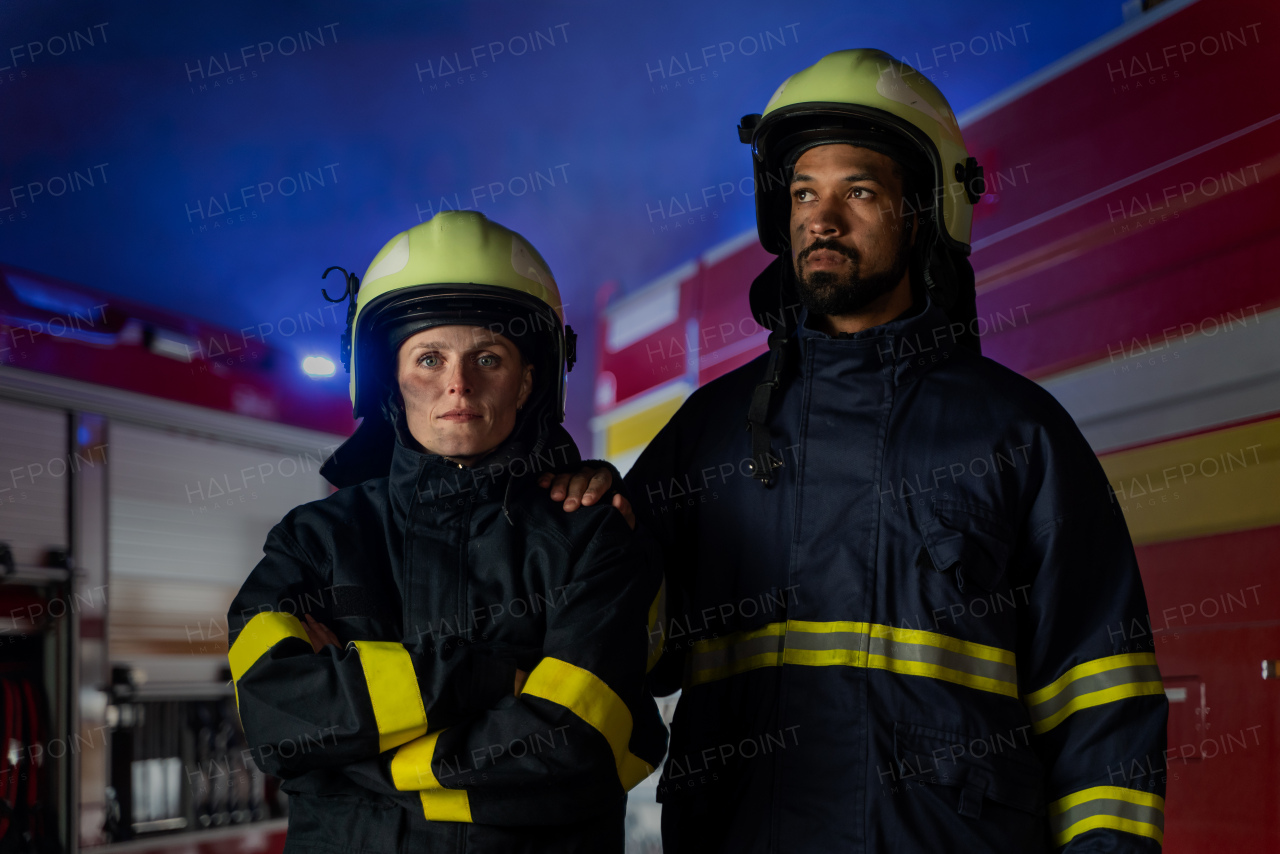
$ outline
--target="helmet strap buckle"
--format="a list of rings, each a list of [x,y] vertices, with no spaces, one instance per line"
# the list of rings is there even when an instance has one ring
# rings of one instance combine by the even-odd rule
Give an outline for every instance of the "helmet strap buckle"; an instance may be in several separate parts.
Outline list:
[[[958,163],[955,166],[954,172],[956,180],[962,183],[969,204],[977,204],[986,190],[985,185],[984,168],[978,165],[976,158],[968,157],[963,165]]]
[[[341,337],[341,359],[346,373],[351,374],[351,355],[353,340],[353,326],[357,308],[357,298],[360,282],[359,277],[339,266],[334,265],[325,270],[321,279],[327,278],[328,274],[335,270],[340,270],[346,278],[344,291],[336,298],[329,295],[326,289],[322,288],[322,294],[329,303],[339,303],[348,300],[346,328]]]
[[[566,361],[566,373],[571,372],[577,360],[577,335],[570,325],[565,324],[564,334]]]

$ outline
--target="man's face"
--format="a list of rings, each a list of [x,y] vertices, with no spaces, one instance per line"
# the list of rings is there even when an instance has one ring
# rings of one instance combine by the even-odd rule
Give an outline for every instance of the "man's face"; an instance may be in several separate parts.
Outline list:
[[[900,286],[909,287],[906,276],[914,227],[904,229],[902,173],[893,160],[884,154],[847,144],[828,144],[809,149],[797,160],[791,185],[790,233],[793,261],[802,301],[813,313],[829,316],[844,316],[859,313]]]
[[[397,376],[410,432],[426,450],[470,465],[505,440],[514,428],[517,409],[525,403],[532,389],[533,365],[522,365],[518,349],[510,340],[483,327],[456,325],[426,329],[410,337],[399,347]]]

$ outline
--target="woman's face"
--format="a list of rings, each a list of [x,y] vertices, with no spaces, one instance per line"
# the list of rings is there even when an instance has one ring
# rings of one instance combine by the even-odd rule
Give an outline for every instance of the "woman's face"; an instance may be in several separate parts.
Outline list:
[[[408,428],[416,440],[428,451],[470,465],[502,443],[514,429],[517,410],[527,400],[532,389],[533,365],[523,365],[518,349],[510,340],[483,327],[456,325],[431,328],[413,335],[400,346],[398,357],[398,384],[404,401]]]

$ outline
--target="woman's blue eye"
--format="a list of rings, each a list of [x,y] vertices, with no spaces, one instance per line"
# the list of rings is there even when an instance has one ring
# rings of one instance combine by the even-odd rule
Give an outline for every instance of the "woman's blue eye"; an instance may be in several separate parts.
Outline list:
[[[478,357],[478,364],[485,367],[497,366],[497,359],[495,356],[486,354]]]
[[[439,357],[432,355],[426,355],[421,358],[420,363],[423,367],[436,367],[439,361]]]

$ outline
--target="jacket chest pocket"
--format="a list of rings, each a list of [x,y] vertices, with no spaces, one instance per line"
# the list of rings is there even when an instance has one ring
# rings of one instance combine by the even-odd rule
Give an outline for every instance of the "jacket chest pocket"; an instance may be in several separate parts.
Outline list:
[[[932,570],[952,575],[958,589],[964,593],[971,583],[988,592],[996,591],[1004,582],[1013,549],[1013,532],[1009,525],[992,511],[974,505],[948,500],[935,500],[932,505],[932,514],[926,509],[919,525],[924,544],[917,557],[917,565],[924,571]]]

